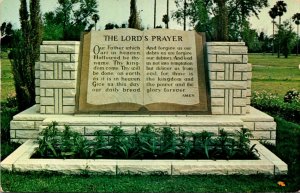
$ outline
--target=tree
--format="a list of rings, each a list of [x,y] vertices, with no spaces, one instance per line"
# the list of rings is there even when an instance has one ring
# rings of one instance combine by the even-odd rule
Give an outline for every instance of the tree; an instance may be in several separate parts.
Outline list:
[[[14,75],[15,87],[18,105],[19,110],[23,110],[35,104],[35,75],[34,71],[35,67],[35,63],[39,58],[39,47],[41,43],[42,30],[41,27],[40,0],[31,0],[29,5],[30,9],[30,16],[27,9],[27,4],[26,0],[21,0],[20,10],[19,11],[21,26],[21,30],[15,32],[14,39],[14,49],[10,52],[9,57],[12,64],[13,74]]]
[[[291,23],[288,21],[284,21],[282,25],[278,26],[279,29],[278,32],[275,37],[277,38],[277,43],[281,45],[278,45],[278,48],[281,48],[281,51],[286,59],[291,52],[291,48],[292,49],[296,42],[296,35],[293,31],[293,29]]]
[[[166,23],[165,24],[165,27],[168,28],[169,19],[167,14],[165,14],[164,16],[163,14],[162,22]]]
[[[273,26],[273,30],[272,45],[272,56],[274,53],[274,28],[276,21],[275,23],[275,19],[278,15],[278,11],[276,5],[269,11],[269,15],[272,19]]]
[[[128,27],[131,28],[138,29],[142,29],[141,22],[141,20],[137,11],[136,2],[136,0],[131,0],[130,3],[130,16],[128,22]]]
[[[1,43],[2,51],[4,48],[11,47],[13,36],[12,38],[14,31],[12,28],[12,24],[9,22],[10,23],[3,22],[1,25]]]
[[[95,24],[94,23],[95,27],[95,31],[96,29],[97,23],[100,18],[98,14],[94,14],[92,17],[92,21],[93,20]]]
[[[197,31],[207,32],[209,39],[217,41],[237,40],[242,32],[244,27],[247,23],[247,20],[253,12],[258,17],[259,10],[267,5],[267,0],[203,0],[175,0],[177,10],[172,13],[172,18],[177,20],[178,23],[184,25],[185,18],[188,18],[190,25],[194,27]],[[184,1],[186,1],[186,6],[184,6]]]
[[[48,12],[44,14],[45,29],[54,29],[57,35],[54,40],[80,40],[80,36],[82,32],[86,30],[90,30],[94,25],[94,21],[92,20],[92,16],[98,12],[97,7],[97,0],[58,0],[59,6],[52,12]],[[45,30],[46,33],[44,37],[52,37],[51,30]],[[62,34],[58,33],[62,31]]]
[[[279,17],[279,29],[281,26],[281,18],[283,14],[284,13],[288,10],[286,8],[287,4],[283,1],[277,1],[276,3],[277,13]],[[277,51],[278,55],[278,59],[280,56],[281,47],[280,49],[281,43],[278,43],[278,53]]]
[[[292,18],[295,23],[297,26],[297,49],[296,54],[298,57],[299,45],[299,31],[300,17],[300,13],[295,13]]]

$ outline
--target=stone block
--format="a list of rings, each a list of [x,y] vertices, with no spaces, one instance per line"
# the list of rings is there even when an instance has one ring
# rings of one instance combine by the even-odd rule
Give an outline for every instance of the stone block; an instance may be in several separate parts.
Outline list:
[[[48,105],[53,106],[54,104],[54,98],[52,97],[40,97],[40,101],[41,105],[50,106]]]
[[[40,54],[40,62],[42,62],[46,61],[46,54]]]
[[[66,70],[73,71],[77,69],[75,68],[76,66],[74,62],[70,63],[63,63],[63,70]]]
[[[220,72],[224,71],[223,72],[225,71],[224,63],[209,63],[209,71],[222,71]]]
[[[70,106],[74,105],[75,107],[75,97],[70,98],[68,97],[69,98],[64,97],[63,100],[63,105]]]
[[[171,163],[170,161],[158,160],[152,161],[154,160],[118,160],[117,163],[117,175],[131,174],[136,175],[171,175]]]
[[[47,89],[40,89],[40,96],[46,96],[45,91]]]
[[[234,72],[234,80],[242,80],[242,73],[240,72]]]
[[[69,71],[63,71],[63,79],[70,80],[71,78],[71,72]]]
[[[76,93],[76,89],[63,89],[63,96],[66,97],[74,97]]]
[[[102,131],[107,134],[110,134],[110,132],[112,129],[112,127],[110,126],[85,126],[84,131],[85,135],[95,135],[93,134],[97,131]]]
[[[252,131],[254,130],[254,122],[244,122],[244,127],[247,128]]]
[[[238,89],[234,90],[234,96],[233,94],[234,98],[241,98],[242,96],[242,90],[236,90]]]
[[[209,64],[210,63],[214,63],[217,62],[217,56],[216,55],[208,54],[207,58],[208,56],[207,60],[208,59]]]
[[[225,93],[224,89],[212,89],[210,90],[211,92],[211,97],[217,97],[215,98],[223,97],[224,99]]]
[[[271,139],[277,140],[276,139],[276,131],[271,131]]]
[[[234,115],[238,115],[241,114],[241,108],[239,107],[233,107],[233,113]]]
[[[217,80],[224,80],[225,78],[225,73],[223,72],[217,72]]]
[[[13,130],[21,130],[25,129],[29,130],[31,129],[35,129],[34,121],[14,121],[14,120],[10,122],[10,128]]]
[[[35,100],[38,105],[40,102],[40,96],[36,96]]]
[[[69,61],[74,62],[78,62],[79,58],[79,54],[71,54],[71,60]]]
[[[254,139],[258,139],[256,140],[263,139],[271,139],[271,136],[270,131],[252,131],[252,132]]]
[[[180,132],[186,132],[195,133],[199,133],[205,131],[213,133],[217,135],[218,133],[218,126],[182,126],[184,127],[180,128]]]
[[[74,45],[78,46],[80,45],[80,41],[43,41],[43,43],[42,41],[43,45]]]
[[[75,48],[79,48],[77,46],[73,45],[58,45],[58,53],[78,53],[78,49]]]
[[[214,106],[212,106],[211,109],[213,115],[220,115],[224,114],[224,107]]]
[[[38,136],[38,130],[16,130],[16,138],[27,139],[36,139]]]
[[[41,62],[40,63],[40,70],[43,71],[53,71],[54,70],[54,66],[53,63]]]
[[[71,61],[71,57],[70,54],[46,54],[46,61],[49,62],[69,62]]]
[[[248,48],[245,46],[230,46],[230,54],[247,54],[248,52]]]
[[[224,106],[224,98],[211,98],[211,105],[214,106]]]
[[[46,106],[46,114],[55,114],[55,110],[54,106]]]
[[[40,83],[41,84],[41,88],[57,88],[70,89],[68,88],[72,89],[76,88],[76,81],[72,80],[63,80],[65,81],[57,80],[41,80]]]
[[[243,55],[243,60],[242,58],[243,63],[247,64],[248,62],[248,55]]]
[[[74,114],[75,112],[75,106],[63,106],[63,112],[61,113],[66,114]]]
[[[45,78],[46,80],[50,80],[54,79],[54,72],[52,71],[45,71]]]
[[[97,173],[97,175],[116,175],[117,161],[115,160],[88,160],[87,165],[86,171],[89,172],[93,173]]]
[[[243,61],[242,55],[217,55],[217,62],[224,63],[242,63]]]
[[[246,106],[246,100],[243,98],[234,98],[233,101],[233,106]]]
[[[230,89],[246,89],[247,87],[247,82],[243,81],[212,81],[210,82],[211,84],[211,88],[214,89],[227,89],[225,88]]]
[[[38,79],[40,78],[40,71],[39,70],[35,70],[35,78]]]
[[[16,130],[14,130],[10,129],[10,138],[16,138]]]
[[[40,53],[47,53],[45,54],[50,53],[57,53],[57,45],[40,45]]]
[[[210,72],[209,75],[210,73],[209,79],[212,80],[217,80],[216,76],[216,72]]]
[[[255,122],[255,130],[276,130],[276,122]]]
[[[228,46],[226,45],[231,46],[244,46],[245,44],[245,42],[206,42],[207,47],[212,46]]]
[[[70,76],[71,80],[76,80],[77,76],[77,71],[71,71],[71,78]]]
[[[208,46],[207,49],[207,53],[210,54],[229,54],[229,46]]]
[[[54,95],[54,90],[52,89],[42,89],[45,90],[45,96],[49,97],[53,97]]]
[[[248,65],[242,64],[234,64],[234,68],[235,72],[247,72],[248,71],[247,66]]]

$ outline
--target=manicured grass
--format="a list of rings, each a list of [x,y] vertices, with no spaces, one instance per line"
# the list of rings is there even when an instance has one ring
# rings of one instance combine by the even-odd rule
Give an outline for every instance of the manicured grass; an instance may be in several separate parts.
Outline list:
[[[7,100],[5,99],[10,95],[14,94],[14,82],[12,73],[11,64],[7,56],[7,53],[5,52],[1,52],[1,101]]]
[[[264,90],[274,94],[278,94],[283,97],[288,90],[295,89],[300,90],[300,71],[298,66],[300,63],[300,56],[290,56],[286,59],[282,57],[278,59],[276,55],[266,54],[249,54],[249,63],[251,63],[253,67],[252,84],[252,91],[256,91],[260,92]]]
[[[212,176],[208,175],[200,176],[74,176],[43,174],[25,174],[2,172],[2,183],[3,189],[13,192],[83,192],[267,192],[290,191],[289,186],[281,187],[277,185],[277,181],[281,179],[270,178],[266,176]]]

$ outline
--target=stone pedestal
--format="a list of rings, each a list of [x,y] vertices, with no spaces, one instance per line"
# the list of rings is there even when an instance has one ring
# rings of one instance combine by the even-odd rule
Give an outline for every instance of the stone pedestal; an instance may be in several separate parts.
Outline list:
[[[242,127],[246,127],[250,129],[254,135],[254,139],[263,139],[275,144],[276,134],[276,124],[273,118],[251,107],[250,108],[251,86],[251,64],[248,64],[247,48],[243,42],[210,42],[206,43],[210,93],[211,115],[131,115],[75,114],[75,101],[77,85],[77,70],[78,66],[80,42],[70,41],[45,41],[41,47],[40,62],[36,62],[36,105],[27,110],[16,115],[11,122],[11,139],[14,141],[24,141],[28,139],[36,139],[40,130],[49,124],[53,121],[57,122],[61,128],[66,124],[73,129],[82,133],[82,134],[92,136],[93,131],[101,129],[106,130],[115,125],[121,125],[127,133],[132,133],[143,126],[149,124],[157,126],[163,126],[170,125],[175,128],[178,132],[183,131],[200,132],[204,130],[213,132],[219,134],[220,129],[231,130],[237,130]]]

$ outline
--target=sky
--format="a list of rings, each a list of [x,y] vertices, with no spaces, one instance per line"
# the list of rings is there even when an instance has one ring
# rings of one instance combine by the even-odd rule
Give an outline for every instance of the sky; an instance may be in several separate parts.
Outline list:
[[[130,0],[97,0],[99,9],[100,21],[97,26],[101,29],[104,29],[105,24],[110,23],[114,23],[118,24],[127,23],[129,17],[130,11]],[[19,28],[20,25],[19,20],[19,11],[20,0],[0,0],[1,12],[0,19],[1,23],[5,21],[13,24],[14,28]],[[271,19],[268,14],[268,12],[273,5],[276,4],[276,0],[268,0],[269,4],[269,7],[262,9],[258,20],[254,15],[250,19],[251,27],[257,29],[259,33],[262,31],[267,34],[271,35],[272,31],[272,26]],[[142,23],[145,28],[152,28],[154,21],[153,16],[154,0],[137,0],[137,8],[141,15]],[[290,19],[295,13],[300,12],[300,0],[284,0],[287,4],[287,13],[283,14],[282,21]],[[166,5],[167,0],[157,0],[157,13],[156,24],[164,27],[164,23],[162,21],[162,17],[166,12]],[[41,0],[41,12],[44,13],[49,11],[53,11],[57,6],[57,0]],[[177,24],[177,22],[171,19],[169,26],[170,29],[183,29],[183,27]],[[174,0],[170,0],[170,13],[176,9],[175,5]],[[296,32],[296,27],[294,29]]]

